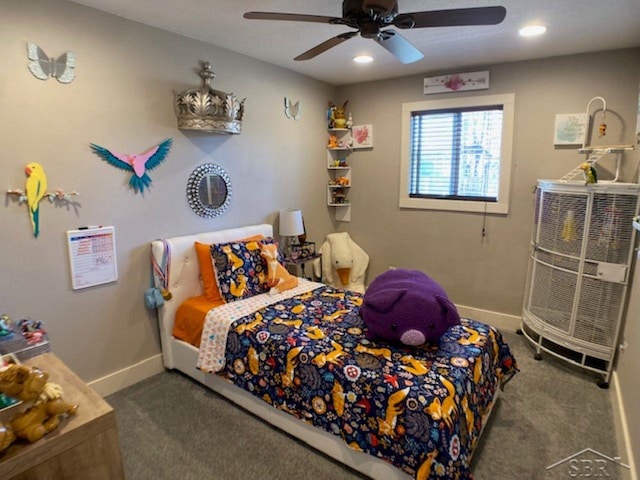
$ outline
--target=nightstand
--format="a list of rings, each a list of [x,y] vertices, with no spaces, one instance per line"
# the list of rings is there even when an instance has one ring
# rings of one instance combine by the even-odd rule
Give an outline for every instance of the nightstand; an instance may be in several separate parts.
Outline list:
[[[311,280],[315,280],[315,275],[311,271],[311,276],[307,278],[305,271],[305,265],[309,262],[311,262],[316,259],[321,259],[322,255],[317,253],[310,256],[293,259],[291,258],[284,258],[284,262],[285,266],[289,272],[295,275]]]

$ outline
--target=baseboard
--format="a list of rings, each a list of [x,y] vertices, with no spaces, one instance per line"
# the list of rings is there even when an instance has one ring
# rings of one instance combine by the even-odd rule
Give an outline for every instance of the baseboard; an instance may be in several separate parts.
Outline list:
[[[631,470],[621,469],[623,476],[622,478],[626,480],[638,480],[637,470],[630,439],[624,405],[617,372],[615,370],[612,374],[610,383],[611,391],[614,422],[618,447],[618,454],[622,457],[621,461],[629,465]]]
[[[460,305],[456,305],[458,312],[461,317],[473,319],[490,325],[502,330],[514,332],[520,327],[521,317],[497,312],[491,311]]]
[[[158,354],[120,370],[94,380],[88,383],[100,396],[105,397],[118,391],[141,381],[149,377],[162,372],[164,368],[162,360],[162,355]]]

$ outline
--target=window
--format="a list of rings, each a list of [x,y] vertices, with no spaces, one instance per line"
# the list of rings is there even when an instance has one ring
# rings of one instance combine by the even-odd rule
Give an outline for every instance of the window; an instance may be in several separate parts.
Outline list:
[[[403,104],[400,207],[496,213],[507,214],[508,210],[514,101],[514,94],[505,94],[407,103]]]

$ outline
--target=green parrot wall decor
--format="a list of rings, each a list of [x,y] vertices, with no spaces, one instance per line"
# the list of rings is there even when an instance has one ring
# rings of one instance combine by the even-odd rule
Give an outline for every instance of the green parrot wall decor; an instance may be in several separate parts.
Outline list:
[[[25,173],[27,177],[26,183],[24,191],[17,189],[11,189],[7,191],[7,195],[13,195],[18,196],[18,204],[26,202],[34,236],[37,238],[40,232],[40,203],[45,197],[51,202],[57,201],[70,202],[72,196],[80,194],[74,191],[67,193],[59,189],[52,193],[47,192],[47,177],[42,166],[36,162],[31,162],[25,166]]]

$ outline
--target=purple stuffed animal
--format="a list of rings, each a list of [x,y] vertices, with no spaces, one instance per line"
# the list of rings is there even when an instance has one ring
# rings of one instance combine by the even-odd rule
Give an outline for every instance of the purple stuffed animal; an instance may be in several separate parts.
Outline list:
[[[437,342],[443,333],[451,326],[460,324],[460,318],[456,309],[441,286],[425,274],[417,270],[395,269],[386,272],[375,278],[366,291],[360,311],[363,319],[368,328],[366,335],[369,340],[380,339],[416,347],[426,342]]]

